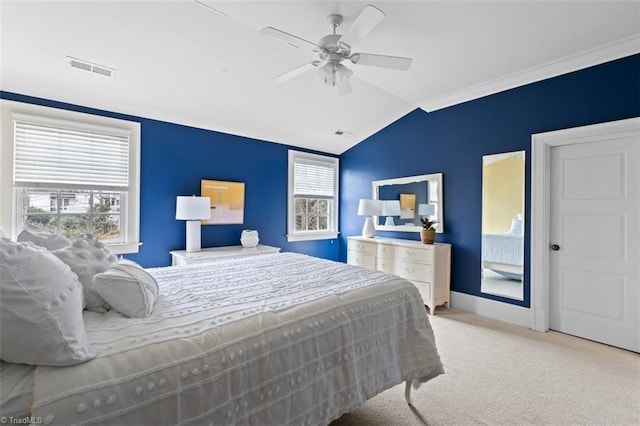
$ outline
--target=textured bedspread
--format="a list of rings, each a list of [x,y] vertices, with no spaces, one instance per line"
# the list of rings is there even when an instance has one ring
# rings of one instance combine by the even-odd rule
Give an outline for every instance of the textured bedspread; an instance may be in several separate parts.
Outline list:
[[[105,315],[85,312],[86,327],[91,346],[100,355],[91,361],[71,367],[38,367],[34,371],[32,416],[41,417],[45,423],[62,425],[99,423],[123,425],[197,424],[210,425],[240,424],[255,425],[278,425],[327,424],[381,391],[408,379],[429,380],[443,372],[428,319],[418,291],[412,284],[391,275],[297,254],[283,253],[197,265],[149,269],[159,282],[161,293],[152,315],[145,319],[128,319],[113,311]]]
[[[482,261],[491,262],[522,266],[524,261],[524,236],[521,234],[482,234]]]

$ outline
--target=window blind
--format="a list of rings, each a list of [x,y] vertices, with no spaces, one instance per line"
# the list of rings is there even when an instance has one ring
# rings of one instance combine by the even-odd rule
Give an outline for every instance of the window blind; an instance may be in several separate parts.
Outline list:
[[[320,162],[298,159],[294,160],[294,197],[321,198],[329,199],[335,197],[335,178],[336,168],[334,162]]]
[[[130,135],[128,131],[97,126],[76,126],[72,123],[33,116],[14,115],[14,184],[18,186],[41,187],[61,187],[126,191],[129,185],[129,143]]]

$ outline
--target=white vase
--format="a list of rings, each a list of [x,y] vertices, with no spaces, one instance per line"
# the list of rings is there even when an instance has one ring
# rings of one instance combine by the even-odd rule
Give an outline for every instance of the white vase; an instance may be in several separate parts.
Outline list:
[[[259,242],[258,230],[243,230],[241,236],[240,240],[243,247],[248,248],[252,248],[257,246]]]

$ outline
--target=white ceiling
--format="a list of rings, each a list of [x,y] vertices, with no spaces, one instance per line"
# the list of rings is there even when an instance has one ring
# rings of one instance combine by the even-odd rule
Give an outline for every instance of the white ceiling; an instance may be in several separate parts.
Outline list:
[[[328,152],[341,153],[418,107],[431,111],[544,78],[640,52],[640,1],[523,1],[243,1],[225,2],[200,0],[229,16],[225,17],[190,0],[102,1],[50,1],[1,0],[1,58],[0,89],[8,91]],[[283,83],[273,82],[274,77],[313,59],[308,55],[258,32],[269,25],[316,43],[322,36],[331,33],[326,16],[337,12],[345,17],[338,33],[343,32],[368,3],[385,12],[385,19],[354,47],[353,51],[413,57],[413,64],[407,72],[347,64],[354,72],[352,94],[342,97],[332,88],[324,85],[314,70]],[[116,69],[112,79],[68,67],[67,55]],[[338,129],[348,132],[341,136],[333,134]]]

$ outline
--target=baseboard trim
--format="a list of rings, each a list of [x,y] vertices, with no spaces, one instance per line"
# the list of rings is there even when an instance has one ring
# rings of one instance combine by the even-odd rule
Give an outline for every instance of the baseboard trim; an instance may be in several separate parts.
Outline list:
[[[519,306],[479,297],[458,292],[451,291],[451,307],[494,319],[524,327],[531,328],[531,313],[529,308]]]

